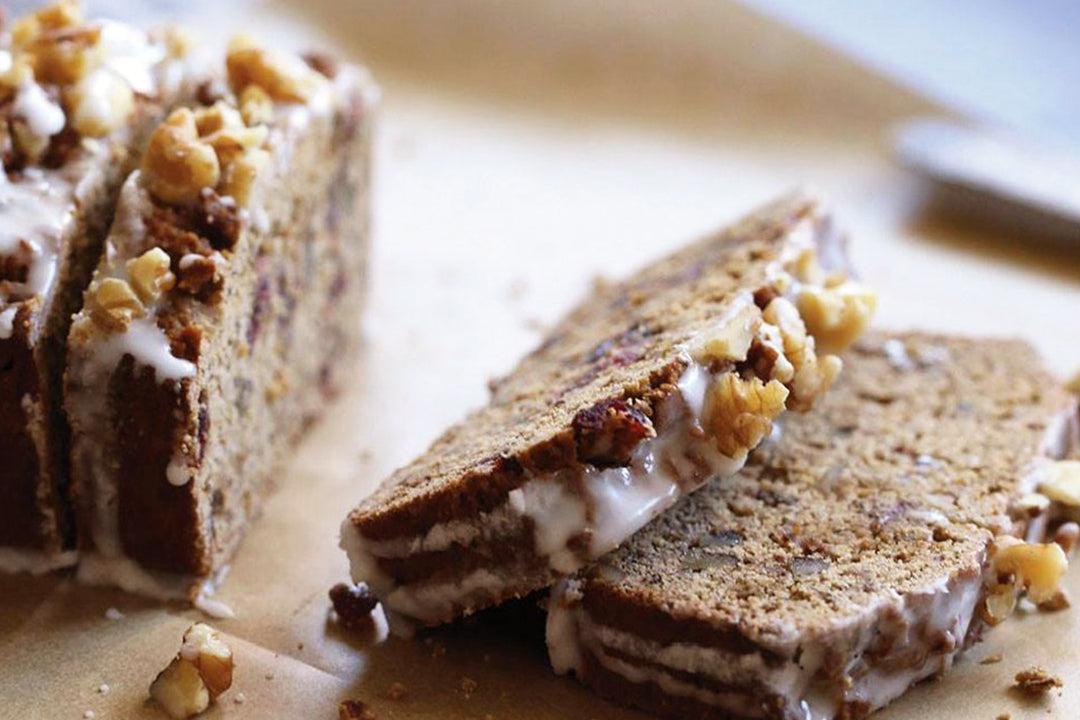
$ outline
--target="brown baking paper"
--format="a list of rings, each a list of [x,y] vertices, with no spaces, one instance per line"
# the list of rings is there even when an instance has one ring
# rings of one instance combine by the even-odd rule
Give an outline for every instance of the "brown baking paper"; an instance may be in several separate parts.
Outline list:
[[[338,526],[348,510],[391,470],[417,453],[446,425],[485,400],[485,381],[506,370],[599,275],[618,276],[799,183],[809,182],[831,198],[854,236],[853,254],[864,278],[881,289],[880,325],[1028,336],[1060,373],[1080,366],[1080,257],[1027,248],[1021,238],[975,233],[920,211],[918,188],[886,160],[885,134],[891,123],[934,107],[788,31],[735,7],[701,0],[577,3],[572,0],[365,2],[310,1],[304,4],[324,41],[364,55],[385,87],[385,104],[378,142],[374,265],[366,350],[353,384],[301,446],[240,551],[217,597],[236,611],[233,620],[210,620],[233,647],[237,666],[234,684],[205,718],[335,718],[340,699],[363,699],[379,718],[572,719],[637,717],[550,673],[540,635],[525,608],[505,611],[412,641],[392,640],[371,649],[328,622],[328,587],[347,576],[346,559],[337,546]],[[147,686],[178,649],[182,632],[201,613],[104,590],[79,587],[68,577],[0,577],[0,719],[163,718],[147,700]],[[883,720],[1077,717],[1080,712],[1080,629],[1076,610],[1016,617],[969,652],[945,680],[924,683],[878,716]],[[1041,664],[1066,683],[1042,701],[1028,702],[1008,690],[1015,672]],[[283,17],[264,12],[259,18],[292,28]],[[1069,586],[1080,599],[1080,572],[1071,573]],[[405,697],[389,699],[392,683],[404,685]],[[997,652],[1002,662],[983,666],[977,661]]]

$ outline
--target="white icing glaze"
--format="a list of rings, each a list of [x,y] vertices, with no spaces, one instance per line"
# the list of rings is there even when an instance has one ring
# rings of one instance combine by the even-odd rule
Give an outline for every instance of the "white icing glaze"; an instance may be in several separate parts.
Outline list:
[[[185,486],[191,479],[186,460],[181,454],[172,459],[167,467],[166,474],[169,484],[176,486]]]
[[[60,132],[65,124],[65,116],[61,107],[47,95],[41,86],[35,82],[29,81],[20,85],[16,94],[13,109],[14,116],[25,121],[29,130],[35,135],[43,138],[47,138]]]
[[[230,606],[223,602],[212,597],[215,592],[215,587],[208,581],[203,583],[199,593],[193,601],[193,606],[198,610],[208,616],[215,619],[231,619],[235,617],[235,613]]]
[[[100,22],[101,29],[100,42],[105,59],[104,67],[121,78],[136,92],[143,95],[153,95],[156,90],[154,68],[166,57],[166,50],[161,43],[151,42],[146,33],[132,26],[118,22],[105,20]]]
[[[11,337],[13,333],[14,327],[13,323],[18,309],[17,307],[9,307],[0,312],[0,339],[7,339]]]
[[[74,551],[66,551],[58,553],[47,553],[40,551],[9,547],[0,547],[0,573],[12,574],[25,572],[34,575],[42,575],[66,567],[74,565],[78,559],[78,553]]]
[[[111,368],[116,366],[125,355],[131,355],[141,365],[152,367],[159,382],[175,381],[196,376],[196,366],[189,361],[174,357],[171,352],[169,342],[163,330],[157,326],[152,317],[134,319],[124,331],[112,333],[100,343],[96,350],[96,362]]]
[[[13,257],[28,268],[25,282],[0,281],[0,300],[13,301],[46,294],[51,288],[56,270],[56,262],[60,238],[72,216],[70,201],[71,185],[51,172],[48,178],[39,172],[25,172],[17,182],[0,182],[0,217],[4,218],[0,232],[0,256]]]

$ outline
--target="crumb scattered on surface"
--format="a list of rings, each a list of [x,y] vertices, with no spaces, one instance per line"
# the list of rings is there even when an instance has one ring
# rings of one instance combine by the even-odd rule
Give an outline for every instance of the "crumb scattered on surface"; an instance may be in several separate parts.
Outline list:
[[[446,647],[440,643],[435,643],[432,648],[431,657],[435,659],[440,659],[446,655]]]
[[[97,687],[96,692],[99,694],[104,695],[108,694],[110,690],[110,685],[103,683]]]
[[[274,672],[273,671],[265,673],[265,676],[264,676],[266,680],[273,680],[275,676]]]
[[[1052,675],[1042,667],[1034,666],[1016,674],[1014,686],[1022,692],[1033,696],[1044,695],[1053,689],[1062,687],[1063,683],[1060,679]]]
[[[304,643],[302,642],[301,642],[297,644],[297,647],[298,651],[303,651],[304,647]]]
[[[87,720],[92,720],[96,717],[96,713],[92,710],[87,710],[83,713],[83,717]]]
[[[105,612],[105,617],[110,620],[117,621],[123,619],[124,615],[121,611],[114,607],[109,607]]]
[[[460,689],[467,698],[472,695],[472,693],[476,691],[478,687],[478,683],[473,679],[464,675],[461,680]]]
[[[1000,713],[996,718],[996,720],[1011,720],[1011,716],[1010,713],[1004,712],[1006,713]]]
[[[345,700],[339,703],[339,720],[375,720],[375,713],[363,701],[357,700]]]
[[[1003,653],[994,653],[983,658],[978,662],[982,665],[986,665],[995,664],[1001,662],[1003,658]]]
[[[346,630],[355,631],[370,629],[374,623],[372,613],[378,605],[378,601],[364,582],[353,585],[345,583],[339,583],[330,588],[329,595],[335,613],[340,623]]]
[[[1047,612],[1053,612],[1067,609],[1072,605],[1068,593],[1063,590],[1059,590],[1050,599],[1038,604],[1038,608],[1042,611]]]
[[[389,687],[387,691],[387,697],[392,700],[398,700],[402,699],[407,695],[408,691],[406,686],[399,682],[394,682]]]
[[[246,701],[246,695],[242,692],[236,694],[234,698],[234,703],[238,705],[243,705]]]

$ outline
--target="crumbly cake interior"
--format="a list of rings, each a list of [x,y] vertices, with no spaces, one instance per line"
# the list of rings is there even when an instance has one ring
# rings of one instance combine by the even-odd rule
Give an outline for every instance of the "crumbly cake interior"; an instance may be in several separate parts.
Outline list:
[[[229,82],[210,80],[198,89],[199,104],[176,111],[155,131],[140,170],[125,185],[103,261],[72,328],[66,398],[74,432],[73,477],[80,523],[80,579],[163,597],[192,595],[222,574],[292,445],[340,385],[358,344],[366,274],[370,127],[375,88],[361,69],[339,66],[325,57],[302,59],[272,53],[248,38],[233,41],[227,59]],[[177,149],[185,164],[174,166]]]
[[[73,562],[72,529],[65,497],[67,482],[67,424],[61,406],[63,362],[68,328],[99,257],[121,183],[136,161],[145,136],[182,89],[188,72],[187,48],[174,29],[152,35],[117,22],[87,20],[76,2],[60,2],[13,20],[0,43],[0,152],[5,178],[0,191],[5,223],[0,235],[0,452],[7,466],[0,486],[0,570],[42,571]]]
[[[986,613],[984,575],[994,537],[1028,532],[1030,505],[1020,504],[1077,441],[1076,404],[1045,371],[1032,348],[1021,342],[958,339],[916,334],[893,336],[873,334],[848,352],[843,377],[814,413],[785,419],[778,439],[762,445],[742,473],[724,484],[713,484],[681,502],[573,582],[571,593],[594,647],[575,658],[574,628],[548,626],[555,664],[574,669],[602,693],[668,714],[719,717],[738,711],[753,717],[798,717],[808,708],[825,716],[860,717],[899,694],[911,682],[944,669]],[[780,669],[790,662],[818,677],[783,698]],[[667,678],[641,669],[665,658],[685,672],[664,667]],[[699,658],[693,673],[678,648]],[[1047,531],[1045,524],[1030,523],[1035,540]]]

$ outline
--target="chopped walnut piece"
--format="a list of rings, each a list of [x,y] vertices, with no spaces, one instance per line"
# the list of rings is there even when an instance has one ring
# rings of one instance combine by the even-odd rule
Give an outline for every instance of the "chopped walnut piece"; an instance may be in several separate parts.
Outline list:
[[[832,352],[842,351],[858,338],[866,329],[876,309],[877,301],[876,293],[864,285],[849,280],[835,286],[806,286],[799,292],[796,304],[808,330],[822,350]]]
[[[16,20],[11,26],[11,42],[14,48],[23,48],[45,32],[78,25],[83,21],[83,12],[81,4],[76,0],[61,0],[32,13],[28,14]]]
[[[60,85],[70,85],[77,82],[103,63],[105,50],[101,41],[101,27],[92,25],[82,25],[44,33],[35,38],[26,49],[34,69],[35,78],[44,83]]]
[[[221,171],[217,156],[213,148],[199,139],[194,114],[188,109],[182,108],[175,111],[153,131],[142,165],[142,169],[148,190],[162,202],[180,204],[195,200],[203,188],[214,188],[218,183]]]
[[[269,123],[273,116],[273,100],[265,90],[259,85],[249,85],[240,93],[239,102],[240,112],[245,123],[250,126]]]
[[[227,167],[220,190],[222,194],[230,196],[241,206],[247,206],[251,198],[251,193],[258,176],[270,163],[270,153],[259,148],[253,148],[237,158]]]
[[[986,656],[979,661],[979,664],[984,665],[997,664],[1003,660],[1003,653],[996,653]]]
[[[131,321],[145,314],[145,308],[136,293],[126,281],[116,278],[104,278],[99,284],[93,295],[93,302],[91,306],[91,315],[99,324],[112,329],[125,329]]]
[[[770,302],[763,313],[763,321],[777,327],[782,338],[784,354],[794,370],[789,407],[796,410],[809,410],[816,401],[835,381],[842,366],[840,359],[832,355],[817,356],[814,338],[808,335],[803,321],[794,305],[783,297],[777,297]]]
[[[1016,606],[1018,593],[1024,591],[1031,602],[1038,604],[1060,602],[1060,584],[1068,565],[1067,557],[1061,547],[1054,543],[1028,543],[1010,536],[996,538],[991,549],[991,581],[983,609],[983,617],[990,625],[996,625],[1010,616]]]
[[[242,125],[238,127],[229,127],[223,128],[204,137],[203,141],[212,146],[217,154],[219,162],[226,169],[248,151],[260,147],[266,140],[268,136],[268,130],[266,126],[245,127]]]
[[[706,393],[703,423],[704,429],[714,440],[718,449],[727,457],[740,458],[751,448],[757,445],[771,430],[771,422],[783,411],[790,391],[781,383],[773,379],[766,383],[756,377],[744,379],[734,372],[727,372],[716,378]]]
[[[222,641],[217,631],[202,622],[190,626],[184,634],[180,650],[166,669],[160,673],[150,686],[150,694],[173,718],[187,718],[198,714],[207,709],[210,703],[232,685],[233,661],[231,649]]]
[[[204,138],[216,132],[226,129],[241,129],[245,127],[243,119],[238,110],[223,100],[218,100],[210,106],[197,108],[193,112],[198,136]]]
[[[1015,687],[1022,692],[1029,695],[1043,695],[1055,688],[1061,688],[1063,684],[1060,679],[1052,675],[1043,668],[1035,666],[1017,673],[1015,677]]]
[[[234,91],[239,93],[251,85],[259,85],[274,100],[289,102],[307,102],[318,89],[326,84],[327,79],[312,69],[297,56],[269,51],[248,36],[236,36],[230,42],[226,59],[227,72]]]
[[[129,261],[126,266],[131,284],[135,290],[142,302],[148,304],[158,299],[162,293],[167,292],[175,286],[176,278],[170,270],[170,259],[167,253],[160,248],[155,247],[147,251],[137,258]]]
[[[762,325],[762,314],[760,309],[751,302],[734,311],[720,330],[702,337],[698,348],[691,353],[696,359],[708,361],[746,361],[750,348]]]
[[[1070,460],[1053,462],[1043,470],[1044,478],[1039,487],[1039,491],[1050,499],[1072,507],[1080,507],[1080,461]]]

